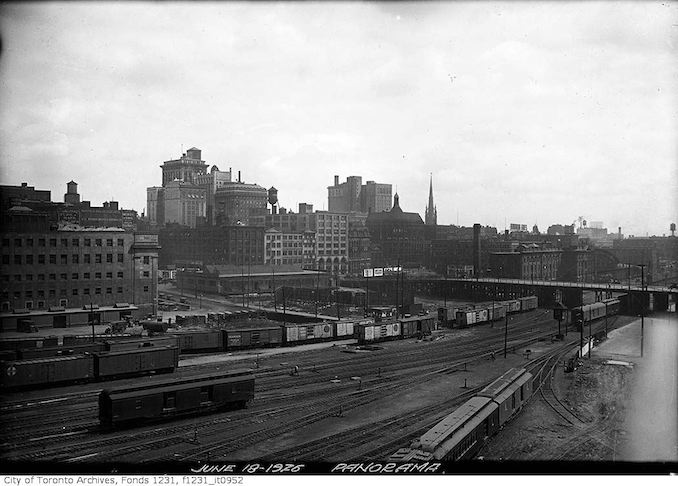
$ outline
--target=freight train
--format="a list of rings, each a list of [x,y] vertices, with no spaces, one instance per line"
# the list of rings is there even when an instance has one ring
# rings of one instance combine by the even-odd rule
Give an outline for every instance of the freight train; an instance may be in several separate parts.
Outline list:
[[[518,412],[531,396],[533,387],[532,375],[524,369],[512,368],[454,411],[412,443],[410,447],[401,449],[394,453],[388,460],[400,462],[442,460],[453,461],[472,458],[490,437],[494,435]]]
[[[155,346],[115,351],[96,351],[77,354],[5,361],[0,362],[0,389],[9,389],[38,386],[48,386],[114,379],[150,373],[164,373],[173,372],[178,365],[179,351],[178,346]]]
[[[610,299],[606,299],[602,301],[582,306],[576,307],[571,311],[571,321],[577,331],[580,331],[582,325],[608,316],[616,315],[619,313],[620,305],[620,301],[615,298]]]
[[[414,316],[388,322],[369,322],[359,323],[357,327],[357,338],[359,344],[367,344],[382,341],[420,337],[431,334],[435,327],[435,320],[433,315]]]
[[[172,419],[176,417],[220,411],[229,408],[245,408],[254,397],[255,378],[250,370],[240,370],[222,374],[207,374],[179,379],[173,378],[148,382],[103,390],[99,395],[99,419],[102,426],[108,428],[127,426],[143,422]]]
[[[486,322],[499,320],[505,318],[506,314],[535,310],[538,306],[538,300],[536,296],[530,296],[506,301],[500,301],[489,305],[479,306],[472,308],[456,308],[450,309],[443,307],[439,308],[438,313],[439,322],[444,326],[453,327],[465,327]]]

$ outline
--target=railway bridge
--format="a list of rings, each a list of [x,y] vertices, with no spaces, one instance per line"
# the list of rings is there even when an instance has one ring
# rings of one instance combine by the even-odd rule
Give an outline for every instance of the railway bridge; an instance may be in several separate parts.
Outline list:
[[[429,295],[436,298],[483,300],[503,300],[532,295],[537,295],[541,307],[551,307],[559,302],[570,308],[582,304],[584,290],[593,293],[596,302],[617,295],[621,303],[620,310],[623,314],[638,315],[642,311],[665,311],[678,301],[678,289],[665,286],[651,285],[639,286],[605,283],[527,280],[523,279],[480,278],[476,279],[406,279],[406,285],[411,285],[417,295]]]

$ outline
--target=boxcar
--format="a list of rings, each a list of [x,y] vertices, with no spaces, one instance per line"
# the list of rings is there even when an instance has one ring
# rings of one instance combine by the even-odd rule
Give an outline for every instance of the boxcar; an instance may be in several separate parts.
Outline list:
[[[46,337],[20,338],[12,338],[0,340],[0,350],[12,350],[17,351],[21,349],[51,347],[59,345],[57,336],[48,336]]]
[[[178,344],[181,353],[188,353],[204,351],[208,351],[215,352],[224,350],[223,341],[223,333],[219,330],[206,330],[204,331],[188,331],[172,332],[172,334],[178,338]]]
[[[463,327],[488,321],[488,308],[481,308],[479,309],[474,309],[468,310],[458,311],[456,315],[456,322],[459,327]]]
[[[100,341],[102,342],[106,340],[110,341],[123,340],[139,339],[139,336],[125,333],[123,334],[98,334],[93,336],[91,335],[63,335],[63,346],[69,346],[90,343],[94,341]]]
[[[15,350],[3,350],[1,351],[0,352],[0,361],[10,361],[18,359],[18,352]]]
[[[320,323],[302,324],[303,323],[287,324],[282,324],[281,327],[283,330],[283,342],[287,345],[293,345],[332,339],[334,336],[334,327],[331,323],[325,322]]]
[[[537,297],[535,296],[527,296],[529,297],[524,297],[517,299],[520,301],[521,307],[521,311],[524,312],[536,309],[538,305]]]
[[[532,388],[531,383],[532,375],[523,369],[512,368],[506,372],[481,391],[477,396],[491,399],[498,405],[499,421],[499,426],[503,426],[513,415],[519,411],[531,395]]]
[[[107,340],[105,341],[106,347],[106,351],[116,352],[119,351],[133,350],[143,348],[166,346],[173,346],[178,347],[178,338],[172,334],[167,336],[153,337],[130,340],[111,341]]]
[[[172,372],[178,366],[179,352],[178,347],[174,346],[152,346],[154,347],[114,352],[110,352],[94,353],[94,366],[95,376],[99,379],[107,379],[151,372]]]
[[[20,349],[17,353],[20,359],[31,359],[51,357],[73,355],[105,351],[105,343],[90,343],[88,344],[83,344],[67,346],[58,346],[43,348],[38,348]]]
[[[489,437],[493,435],[499,428],[499,417],[497,404],[485,397],[473,397],[462,405],[419,438],[420,449],[431,454],[438,460],[456,460],[473,457]]]
[[[399,322],[395,321],[396,322],[379,322],[372,324],[365,324],[358,326],[358,339],[359,343],[366,343],[398,339],[402,337],[402,328]]]
[[[223,341],[226,351],[259,347],[281,346],[284,340],[283,330],[278,326],[262,325],[257,327],[240,327],[222,330],[223,336]]]
[[[488,320],[493,321],[505,318],[507,309],[504,305],[496,305],[488,307]]]
[[[162,322],[151,320],[147,320],[139,322],[145,330],[156,333],[164,333],[167,331],[169,324],[166,322]]]
[[[507,308],[507,312],[510,313],[520,312],[521,308],[521,306],[520,301],[516,299],[517,300],[511,300],[502,302],[502,304],[506,306]]]
[[[355,337],[356,325],[362,321],[336,321],[330,324],[334,326],[334,334],[337,339],[349,339]],[[365,321],[368,322],[374,322],[372,321]]]
[[[47,386],[69,382],[88,381],[95,377],[92,355],[75,355],[64,357],[55,357],[36,359],[3,362],[0,384],[3,388],[9,388],[35,386]]]
[[[418,337],[429,334],[432,332],[434,325],[434,317],[427,315],[423,316],[416,316],[400,319],[399,321],[402,327],[401,333],[403,338]]]
[[[101,425],[108,427],[127,425],[141,421],[166,419],[179,416],[216,411],[232,407],[243,407],[254,398],[255,377],[248,369],[220,375],[204,375],[181,379],[163,380],[101,391],[99,398],[99,417]]]

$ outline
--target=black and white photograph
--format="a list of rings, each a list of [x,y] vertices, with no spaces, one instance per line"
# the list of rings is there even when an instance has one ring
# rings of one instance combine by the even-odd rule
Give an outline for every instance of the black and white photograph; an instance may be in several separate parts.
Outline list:
[[[152,484],[183,486],[192,474],[221,479],[217,484],[247,484],[246,476],[353,476],[533,474],[677,474],[678,465],[678,1],[454,1],[8,2],[0,5],[0,466],[5,474],[179,475]]]

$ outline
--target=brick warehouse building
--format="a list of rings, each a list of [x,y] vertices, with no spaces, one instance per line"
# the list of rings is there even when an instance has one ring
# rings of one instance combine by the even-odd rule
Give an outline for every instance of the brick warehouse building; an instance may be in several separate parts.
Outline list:
[[[85,228],[68,224],[56,230],[27,233],[13,232],[3,234],[0,246],[0,320],[3,330],[14,328],[18,318],[36,318],[36,322],[46,325],[65,326],[75,322],[87,323],[73,311],[92,306],[121,308],[121,315],[133,310],[135,315],[144,315],[154,311],[155,296],[157,292],[158,235],[130,233],[116,228]]]

